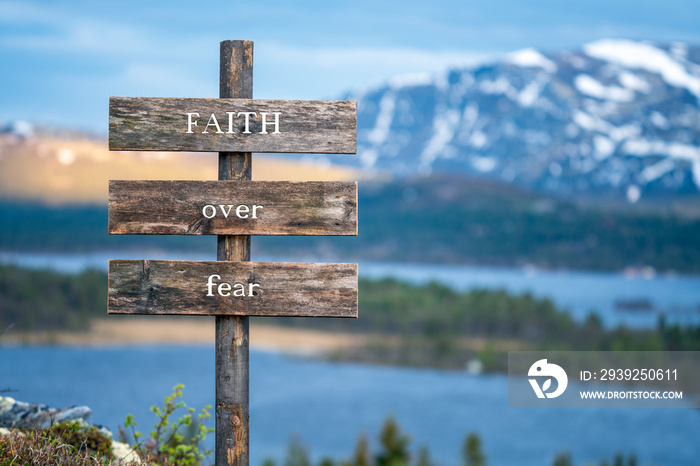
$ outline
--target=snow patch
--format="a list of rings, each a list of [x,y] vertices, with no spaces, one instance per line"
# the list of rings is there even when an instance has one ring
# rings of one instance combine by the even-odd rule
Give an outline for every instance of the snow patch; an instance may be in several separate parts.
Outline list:
[[[658,74],[671,86],[686,88],[686,89],[700,99],[700,78],[689,74],[686,69],[666,52],[652,45],[628,40],[612,39],[604,39],[584,45],[584,51],[591,57],[617,64],[630,68],[641,69],[649,72]]]
[[[432,85],[434,81],[433,76],[429,73],[413,73],[411,74],[400,75],[390,78],[388,81],[388,85],[393,89],[399,89],[405,87],[411,87]]]
[[[495,80],[484,80],[479,85],[479,89],[486,94],[502,94],[524,107],[529,107],[536,101],[540,94],[541,89],[539,82],[533,81],[526,86],[520,91],[516,90],[514,86],[510,83],[506,77],[502,76]]]
[[[479,110],[477,104],[472,103],[465,107],[463,114],[463,124],[469,127],[473,126],[476,122],[478,118],[479,114]]]
[[[396,96],[394,92],[386,92],[382,98],[379,105],[379,112],[376,120],[374,129],[368,134],[367,138],[373,145],[379,145],[385,142],[389,135],[396,101]]]
[[[675,168],[675,163],[670,159],[666,159],[655,164],[645,168],[640,175],[641,180],[647,183],[657,179]]]
[[[581,74],[575,77],[574,83],[575,87],[583,94],[603,100],[612,100],[618,102],[631,102],[634,98],[634,92],[629,89],[623,88],[616,86],[606,86],[599,82],[589,75],[585,74]]]
[[[626,197],[628,201],[632,204],[636,203],[640,198],[641,196],[641,191],[639,187],[635,185],[629,185],[626,191]]]
[[[683,160],[691,163],[692,167],[693,180],[696,186],[700,188],[700,147],[697,147],[679,143],[669,143],[662,141],[649,141],[644,139],[628,140],[623,146],[623,150],[628,154],[642,157],[653,155],[664,155],[674,159]]]
[[[468,143],[470,137],[470,133],[477,121],[479,116],[479,110],[477,105],[472,103],[466,106],[462,116],[461,128],[458,136],[458,140],[462,143]]]
[[[431,164],[442,153],[453,138],[460,121],[460,111],[452,109],[447,111],[437,112],[434,120],[432,136],[421,154],[420,159],[423,164]]]
[[[525,107],[529,107],[536,101],[539,96],[540,92],[540,88],[539,84],[535,81],[530,83],[518,94],[517,99],[521,106]]]
[[[624,71],[619,74],[618,79],[620,83],[625,87],[632,90],[647,94],[651,92],[652,87],[650,83],[636,75],[626,71]]]
[[[637,136],[641,133],[641,128],[636,124],[632,124],[616,127],[608,122],[576,109],[574,113],[573,118],[574,122],[582,128],[591,131],[596,131],[607,134],[613,141],[617,142]]]
[[[550,73],[553,73],[557,71],[557,65],[533,48],[528,48],[511,53],[506,56],[504,62],[523,67],[538,67]]]
[[[508,80],[508,79],[503,76],[501,76],[494,81],[490,80],[485,80],[480,83],[479,87],[481,91],[487,94],[503,94],[508,95],[510,92],[514,97],[517,93]]]
[[[481,172],[489,172],[495,169],[498,163],[496,159],[492,157],[486,157],[472,156],[470,160],[473,167],[477,170]]]
[[[596,135],[593,140],[594,150],[594,157],[599,160],[605,159],[612,155],[615,149],[615,145],[612,140],[604,136]]]
[[[662,129],[669,129],[671,125],[667,118],[659,112],[655,111],[650,114],[650,119],[653,124],[658,127]]]
[[[472,134],[468,142],[473,148],[479,149],[486,145],[487,141],[487,136],[481,131],[476,131],[472,133]]]
[[[668,143],[664,141],[650,141],[643,139],[633,139],[625,142],[623,148],[625,152],[631,155],[641,156],[656,155],[666,155],[675,158],[690,161],[700,160],[700,147],[693,146],[679,143]]]

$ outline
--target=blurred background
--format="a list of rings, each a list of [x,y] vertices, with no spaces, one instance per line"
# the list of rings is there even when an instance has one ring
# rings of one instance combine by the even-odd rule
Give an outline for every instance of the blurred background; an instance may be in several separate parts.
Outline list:
[[[688,397],[688,409],[509,410],[507,399],[507,351],[536,349],[700,351],[700,11],[697,1],[444,1],[266,2],[266,3],[0,1],[0,390],[19,400],[56,406],[89,405],[95,422],[116,430],[132,412],[143,426],[151,426],[149,409],[182,381],[187,404],[199,408],[214,401],[213,318],[125,317],[106,316],[107,259],[215,259],[215,238],[114,236],[107,235],[107,180],[112,179],[217,179],[216,154],[107,151],[108,96],[218,97],[219,41],[233,39],[254,40],[254,97],[269,99],[345,99],[358,101],[358,155],[254,155],[254,180],[359,180],[359,237],[253,237],[252,260],[358,262],[361,268],[359,320],[251,318],[251,463],[318,464],[322,459],[347,460],[365,449],[384,459],[391,437],[418,464],[560,464],[698,465],[700,416],[696,399]]]

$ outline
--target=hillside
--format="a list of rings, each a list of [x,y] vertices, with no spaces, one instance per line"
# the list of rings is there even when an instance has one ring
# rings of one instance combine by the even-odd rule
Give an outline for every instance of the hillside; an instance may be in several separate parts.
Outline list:
[[[514,266],[534,265],[547,268],[602,270],[618,270],[650,266],[660,271],[700,273],[700,218],[686,215],[685,209],[660,209],[637,206],[624,208],[582,204],[525,190],[514,186],[492,181],[454,176],[432,176],[382,183],[359,183],[359,237],[340,239],[334,238],[256,238],[253,245],[268,253],[360,258],[381,261],[399,261]]]
[[[106,204],[108,195],[108,180],[113,179],[134,179],[217,180],[217,155],[208,153],[166,152],[109,152],[106,140],[77,137],[64,138],[47,136],[18,137],[13,135],[0,135],[0,200],[17,201],[28,201],[52,204]],[[324,160],[300,157],[293,159],[285,159],[264,154],[255,154],[253,168],[253,180],[352,180],[363,177],[360,171],[352,168],[334,166]]]
[[[359,237],[254,237],[252,243],[254,257],[264,256],[349,261],[362,260],[423,262],[512,266],[534,265],[547,268],[605,270],[619,270],[649,266],[661,271],[700,273],[700,218],[671,210],[648,209],[639,205],[623,209],[580,204],[523,190],[512,185],[458,177],[435,176],[387,182],[360,181],[359,186]],[[135,249],[150,249],[211,252],[215,249],[212,237],[107,235],[107,206],[99,205],[54,207],[35,203],[5,203],[0,203],[0,250],[78,252]],[[48,226],[52,234],[45,234]]]

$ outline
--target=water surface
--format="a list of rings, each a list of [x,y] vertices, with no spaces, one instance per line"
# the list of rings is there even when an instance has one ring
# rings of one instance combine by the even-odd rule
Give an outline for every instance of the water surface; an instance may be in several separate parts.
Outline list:
[[[322,456],[349,458],[359,433],[366,432],[375,448],[377,434],[386,416],[393,415],[412,437],[414,446],[428,445],[434,459],[445,465],[458,465],[461,446],[468,432],[480,433],[490,465],[540,466],[551,464],[556,452],[571,451],[576,464],[611,457],[617,452],[635,452],[643,464],[650,463],[681,466],[700,464],[700,443],[696,441],[700,426],[700,412],[695,409],[618,409],[520,410],[507,408],[507,378],[502,375],[473,376],[461,373],[313,361],[276,353],[250,351],[251,465],[260,465],[266,456],[283,458],[291,433],[298,434],[317,460]],[[11,396],[24,401],[45,403],[52,406],[89,405],[94,411],[93,422],[116,429],[127,413],[133,413],[146,433],[156,420],[147,408],[162,401],[176,383],[185,383],[185,401],[194,408],[214,403],[214,351],[212,346],[149,346],[94,348],[38,347],[0,347],[0,387],[13,388]]]

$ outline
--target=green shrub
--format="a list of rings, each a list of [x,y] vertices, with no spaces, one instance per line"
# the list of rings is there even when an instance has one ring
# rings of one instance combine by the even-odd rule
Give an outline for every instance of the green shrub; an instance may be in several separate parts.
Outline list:
[[[77,422],[64,422],[52,426],[48,430],[48,435],[52,435],[58,438],[64,443],[72,446],[77,450],[82,451],[86,451],[91,454],[99,455],[109,459],[113,459],[113,453],[111,447],[112,443],[112,439],[105,434],[101,432],[94,426],[85,426]]]
[[[124,428],[120,428],[120,436],[122,440],[128,441],[128,436],[124,430],[130,428],[137,453],[155,464],[162,465],[192,466],[201,464],[205,457],[211,454],[210,450],[200,451],[200,445],[204,442],[206,435],[215,429],[204,426],[204,421],[210,417],[210,404],[202,409],[197,417],[192,417],[196,409],[186,407],[185,401],[176,401],[182,398],[183,384],[176,384],[171,395],[165,397],[163,408],[153,405],[151,409],[158,419],[148,438],[143,439],[143,434],[136,430],[137,423],[131,413],[126,417]],[[186,413],[181,416],[175,421],[171,421],[171,417],[177,409],[185,409]]]

